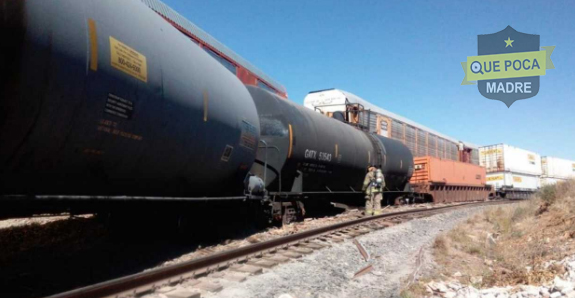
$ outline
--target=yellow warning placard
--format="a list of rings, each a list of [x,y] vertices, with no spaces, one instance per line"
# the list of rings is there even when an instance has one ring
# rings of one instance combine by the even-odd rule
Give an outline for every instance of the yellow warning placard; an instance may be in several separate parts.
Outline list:
[[[518,183],[522,182],[522,177],[517,176],[513,176],[513,180],[514,182],[518,182]]]
[[[135,77],[144,82],[147,82],[147,61],[145,56],[130,47],[110,36],[111,60],[111,65],[115,68]]]

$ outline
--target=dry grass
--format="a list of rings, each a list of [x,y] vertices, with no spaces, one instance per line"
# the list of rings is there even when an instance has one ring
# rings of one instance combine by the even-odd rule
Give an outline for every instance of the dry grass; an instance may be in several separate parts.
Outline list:
[[[427,294],[426,285],[425,287],[426,282],[431,281],[429,280],[419,280],[419,282],[413,283],[409,288],[405,289],[403,289],[400,293],[400,297],[403,298],[409,298],[422,297],[426,295]]]
[[[556,272],[542,267],[544,262],[552,259],[558,260],[575,253],[575,246],[573,240],[575,232],[575,181],[568,181],[556,185],[544,187],[532,200],[513,205],[491,208],[467,221],[448,233],[434,247],[434,253],[439,263],[443,265],[445,272],[460,272],[469,279],[479,280],[476,276],[482,276],[479,286],[499,286],[513,284],[536,284],[547,281],[553,277]]]
[[[440,252],[444,254],[447,254],[448,252],[448,244],[446,239],[444,236],[440,236],[436,238],[433,245],[434,250]]]
[[[461,282],[478,287],[486,287],[522,284],[539,284],[549,281],[557,274],[562,273],[560,267],[543,268],[544,262],[551,260],[560,260],[575,253],[575,179],[554,185],[543,187],[533,199],[516,204],[489,208],[484,212],[469,219],[452,230],[438,237],[433,244],[433,253],[439,269],[432,275],[436,281],[440,276],[451,277],[456,272],[460,272],[461,276],[456,278]],[[419,297],[423,295],[420,288],[425,283],[421,281],[402,292],[403,297]]]

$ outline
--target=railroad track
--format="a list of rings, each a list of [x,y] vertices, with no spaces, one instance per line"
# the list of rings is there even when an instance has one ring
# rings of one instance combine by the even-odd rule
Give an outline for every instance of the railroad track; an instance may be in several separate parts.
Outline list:
[[[456,209],[474,206],[484,206],[506,204],[514,202],[507,199],[501,201],[477,202],[431,208],[425,208],[390,213],[369,217],[364,217],[286,236],[226,251],[178,264],[131,275],[85,287],[54,295],[48,298],[59,298],[134,297],[160,290],[167,286],[184,283],[189,286],[208,291],[218,291],[222,288],[216,284],[202,283],[194,279],[209,275],[223,276],[221,272],[228,270],[246,275],[262,273],[262,268],[270,268],[276,265],[312,252],[335,243],[416,218],[425,217]],[[236,276],[235,280],[242,280],[242,276]],[[199,295],[187,297],[199,297]]]

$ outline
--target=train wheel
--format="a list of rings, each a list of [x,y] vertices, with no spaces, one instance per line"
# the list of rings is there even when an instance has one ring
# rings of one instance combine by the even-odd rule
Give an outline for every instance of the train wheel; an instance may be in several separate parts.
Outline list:
[[[305,209],[303,203],[300,201],[294,201],[290,202],[282,202],[282,224],[285,225],[294,222],[302,221],[304,217],[305,213]]]

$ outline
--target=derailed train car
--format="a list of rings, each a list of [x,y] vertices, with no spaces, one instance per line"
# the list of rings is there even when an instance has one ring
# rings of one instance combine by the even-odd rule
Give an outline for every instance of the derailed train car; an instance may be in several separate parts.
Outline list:
[[[110,202],[141,202],[240,200],[254,199],[266,202],[281,214],[286,211],[282,203],[335,195],[361,195],[361,183],[368,165],[382,165],[389,187],[403,192],[414,167],[410,151],[399,142],[370,134],[335,120],[324,117],[259,88],[246,86],[224,67],[163,19],[139,1],[13,1],[3,0],[0,6],[0,29],[4,38],[0,51],[3,78],[0,99],[0,216],[10,216],[44,211],[43,207],[80,208],[84,213],[111,207]]]
[[[248,86],[250,92],[260,115],[261,137],[264,147],[260,146],[257,159],[251,172],[260,177],[266,177],[266,188],[274,195],[282,197],[299,198],[309,196],[328,196],[357,195],[361,194],[362,183],[369,165],[380,167],[385,176],[386,188],[385,198],[392,201],[397,197],[409,193],[408,182],[413,172],[413,158],[408,148],[400,142],[363,131],[346,123],[327,117],[283,99],[262,89]],[[292,203],[295,213],[299,212],[296,205]]]
[[[407,148],[399,142],[367,133],[339,121],[320,115],[301,106],[285,100],[262,89],[254,87],[248,87],[257,107],[260,116],[261,138],[268,145],[267,159],[268,168],[273,169],[267,176],[268,189],[286,193],[349,192],[361,192],[363,180],[369,165],[379,165],[385,175],[388,188],[396,190],[405,190],[406,177],[410,177],[413,171],[412,157]],[[252,171],[256,175],[263,176],[263,167],[261,163],[265,160],[266,149],[258,152],[257,162]],[[273,146],[280,150],[270,150]]]
[[[259,122],[256,108],[250,95],[240,81],[161,18],[138,1],[2,1],[2,72],[6,76],[2,83],[0,106],[0,188],[4,194],[167,196],[187,196],[228,195],[241,191],[242,184],[235,182],[245,176],[254,160],[259,139]],[[221,189],[222,182],[229,187]]]

